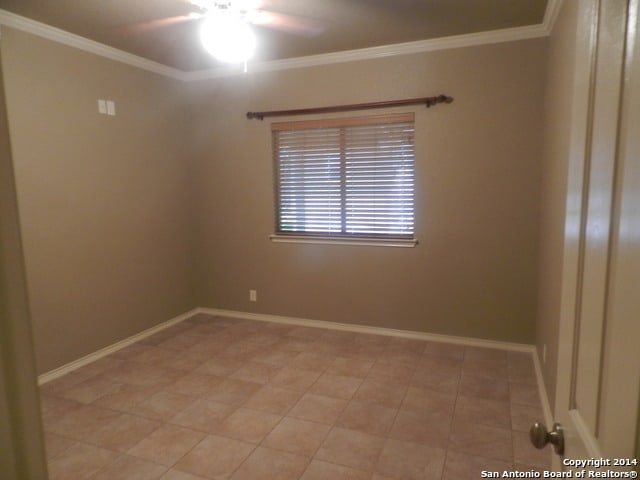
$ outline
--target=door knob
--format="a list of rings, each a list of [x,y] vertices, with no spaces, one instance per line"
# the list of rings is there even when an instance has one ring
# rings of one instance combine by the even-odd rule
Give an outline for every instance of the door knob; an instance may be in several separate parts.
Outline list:
[[[551,431],[547,430],[546,426],[540,423],[535,423],[530,430],[530,439],[532,443],[536,448],[540,449],[544,448],[548,443],[552,444],[556,454],[563,455],[564,453],[564,440],[563,431],[561,425],[555,422]]]

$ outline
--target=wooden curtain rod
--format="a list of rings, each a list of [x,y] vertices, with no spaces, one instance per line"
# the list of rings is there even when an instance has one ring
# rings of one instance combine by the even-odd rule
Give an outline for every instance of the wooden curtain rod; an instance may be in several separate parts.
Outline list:
[[[440,103],[452,103],[454,98],[443,94],[437,96],[398,100],[345,105],[301,109],[253,112],[246,112],[247,119],[257,119],[262,120],[266,117],[302,115],[321,113],[339,112],[357,110],[382,108],[421,104],[425,104],[427,108]]]

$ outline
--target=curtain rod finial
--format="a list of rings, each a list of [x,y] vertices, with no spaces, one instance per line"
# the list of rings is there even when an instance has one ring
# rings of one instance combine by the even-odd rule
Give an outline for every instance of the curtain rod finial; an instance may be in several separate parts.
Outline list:
[[[453,97],[447,96],[443,94],[433,97],[429,97],[425,99],[426,101],[425,103],[427,108],[428,108],[439,103],[445,103],[449,104],[453,102]]]

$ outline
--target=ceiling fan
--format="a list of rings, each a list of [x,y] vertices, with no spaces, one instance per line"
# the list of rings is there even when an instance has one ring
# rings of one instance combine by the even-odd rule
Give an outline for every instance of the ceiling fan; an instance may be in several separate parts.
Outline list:
[[[215,57],[226,62],[245,62],[252,54],[255,47],[255,38],[249,26],[254,25],[265,27],[297,35],[310,36],[317,36],[325,30],[319,23],[312,20],[263,8],[269,0],[177,0],[188,5],[190,11],[185,14],[146,21],[127,26],[125,30],[131,33],[139,33],[191,21],[201,21],[200,36],[205,49]]]
[[[269,0],[176,0],[188,5],[190,11],[185,14],[151,20],[152,21],[141,22],[126,26],[124,30],[131,33],[137,33],[187,22],[200,20],[213,17],[241,19],[245,23],[282,31],[288,33],[312,37],[320,34],[326,29],[316,21],[302,17],[283,13],[265,8]]]

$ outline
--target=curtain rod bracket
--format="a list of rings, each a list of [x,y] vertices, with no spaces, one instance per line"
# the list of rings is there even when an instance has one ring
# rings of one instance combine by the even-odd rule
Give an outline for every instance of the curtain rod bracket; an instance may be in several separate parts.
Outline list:
[[[437,96],[388,101],[366,103],[346,105],[342,105],[301,109],[254,112],[246,112],[247,119],[253,119],[264,120],[265,117],[303,115],[321,113],[325,113],[382,108],[421,104],[425,104],[427,108],[440,103],[444,103],[449,104],[453,102],[453,97],[442,94]]]

